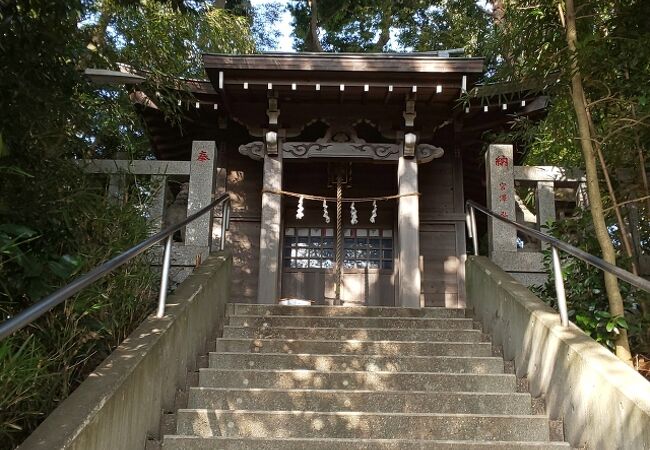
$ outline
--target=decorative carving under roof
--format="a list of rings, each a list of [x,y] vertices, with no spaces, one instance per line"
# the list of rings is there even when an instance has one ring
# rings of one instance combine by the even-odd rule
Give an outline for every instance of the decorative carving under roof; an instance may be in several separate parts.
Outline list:
[[[243,155],[247,156],[255,160],[263,160],[264,156],[264,143],[261,141],[254,141],[244,145],[239,146],[239,153]]]
[[[419,144],[416,148],[416,158],[418,163],[428,163],[434,159],[438,159],[444,155],[444,149],[430,144]]]
[[[357,158],[377,160],[395,160],[399,155],[399,145],[395,144],[375,143],[367,143],[337,142],[325,143],[315,142],[287,142],[282,144],[283,154],[283,158],[291,159],[300,158]]]
[[[359,139],[356,129],[352,126],[344,124],[332,123],[326,132],[325,136],[315,141],[322,144],[329,143],[365,143],[364,139]]]
[[[402,153],[403,144],[389,143],[368,143],[359,137],[354,127],[346,124],[337,123],[332,121],[324,136],[313,142],[283,142],[281,147],[283,159],[331,158],[364,159],[378,161],[397,161]],[[415,145],[415,140],[409,143],[409,148],[413,148],[418,163],[426,163],[440,157],[444,154],[444,149],[428,144]],[[263,160],[265,144],[261,141],[254,141],[248,144],[239,146],[239,152],[256,160]]]

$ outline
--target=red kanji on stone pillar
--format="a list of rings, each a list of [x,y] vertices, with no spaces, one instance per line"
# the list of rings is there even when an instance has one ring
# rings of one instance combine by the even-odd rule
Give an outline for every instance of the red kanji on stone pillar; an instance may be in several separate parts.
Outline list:
[[[495,165],[498,167],[509,167],[509,158],[504,155],[499,155],[495,160]]]
[[[210,160],[210,159],[206,151],[202,150],[199,153],[198,157],[197,155],[197,161],[204,162]]]

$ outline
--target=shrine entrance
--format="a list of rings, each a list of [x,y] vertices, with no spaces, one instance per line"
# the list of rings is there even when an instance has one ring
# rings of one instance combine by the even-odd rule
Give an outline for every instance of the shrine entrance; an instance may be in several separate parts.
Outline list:
[[[368,305],[395,306],[395,291],[397,243],[395,238],[397,199],[381,200],[395,194],[397,187],[397,173],[395,164],[359,162],[317,162],[308,161],[285,164],[284,192],[307,193],[303,198],[285,195],[282,203],[283,219],[281,297],[307,299],[319,304]],[[341,195],[341,218],[337,222],[337,188]],[[368,199],[353,202],[350,199]],[[339,256],[337,265],[337,245]]]

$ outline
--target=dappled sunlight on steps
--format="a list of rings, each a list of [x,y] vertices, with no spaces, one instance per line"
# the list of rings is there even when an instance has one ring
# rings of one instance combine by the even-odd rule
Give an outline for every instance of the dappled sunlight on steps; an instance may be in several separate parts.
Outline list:
[[[163,439],[162,448],[166,450],[237,449],[375,449],[379,450],[431,448],[442,449],[570,449],[567,443],[551,441],[556,437],[550,430],[548,417],[533,410],[531,396],[525,392],[518,392],[516,376],[504,370],[504,362],[472,319],[469,310],[436,308],[312,307],[231,304],[228,308],[228,324],[206,362],[208,367],[199,370],[198,378],[185,397],[186,405],[173,414],[174,426]]]

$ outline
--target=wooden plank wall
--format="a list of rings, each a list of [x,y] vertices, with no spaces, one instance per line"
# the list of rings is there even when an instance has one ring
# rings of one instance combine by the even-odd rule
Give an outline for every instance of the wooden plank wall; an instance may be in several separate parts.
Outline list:
[[[464,219],[462,167],[461,158],[457,157],[453,150],[448,150],[442,158],[419,166],[420,212],[420,242],[421,264],[423,272],[422,279],[422,305],[429,306],[463,307],[465,304],[464,295],[465,225]]]
[[[259,243],[261,208],[262,172],[262,163],[251,159],[238,153],[236,146],[227,149],[226,170],[226,189],[231,192],[232,208],[230,223],[230,229],[227,236],[227,248],[233,253],[232,302],[256,303],[259,263]]]
[[[420,240],[423,270],[422,285],[422,305],[429,306],[464,307],[464,271],[465,235],[463,205],[462,162],[449,150],[442,158],[419,166],[420,210],[421,229]],[[262,163],[240,155],[233,145],[226,153],[226,187],[233,195],[231,224],[226,244],[233,254],[232,302],[256,302],[259,258],[259,241],[261,206]],[[344,277],[343,293],[373,305],[393,305],[395,275],[384,271],[368,274],[355,271]],[[322,288],[330,284],[329,275],[312,271],[296,271],[284,270],[282,278],[282,295],[321,299],[334,293]],[[345,192],[345,196],[381,195],[394,193],[395,178],[377,178],[370,170],[365,174],[356,169],[355,187]],[[322,172],[317,178],[318,183],[305,171],[297,171],[298,166],[288,166],[284,176],[286,189],[331,195],[328,188],[321,191],[324,180]],[[284,200],[285,221],[292,226],[309,226],[307,222],[313,222],[315,226],[322,226],[322,208],[311,202],[306,204],[306,218],[298,224],[295,220],[295,200]],[[394,220],[394,204],[379,204],[378,226]],[[369,213],[369,205],[358,205],[360,219],[364,220]],[[331,204],[329,213],[333,220],[335,216],[335,205]],[[347,206],[344,220],[349,221]],[[379,188],[378,180],[384,181]]]

